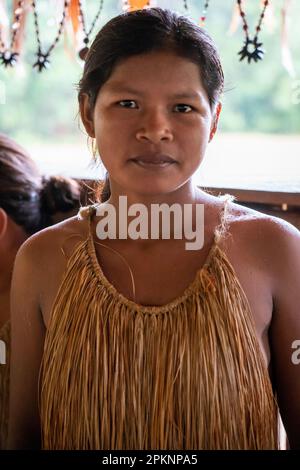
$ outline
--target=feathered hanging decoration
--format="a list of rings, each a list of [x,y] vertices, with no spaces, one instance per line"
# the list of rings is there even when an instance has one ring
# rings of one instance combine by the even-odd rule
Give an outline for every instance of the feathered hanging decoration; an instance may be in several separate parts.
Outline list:
[[[7,28],[9,24],[7,13],[5,7],[4,1],[2,0],[0,0],[0,27],[1,33],[2,35],[6,34],[4,33]]]
[[[264,18],[264,25],[266,29],[267,29],[269,33],[273,33],[274,32],[275,24],[274,13],[274,9],[273,2],[269,0],[269,4],[267,9],[266,10]],[[264,0],[261,0],[261,9],[265,8],[264,7]]]
[[[71,22],[73,30],[75,36],[75,38],[80,27],[79,14],[80,16],[79,4],[79,0],[70,0],[70,4],[68,10],[69,18]]]
[[[264,24],[270,33],[274,31],[274,9],[273,5],[270,1],[268,7],[268,8],[265,13],[264,20]],[[232,16],[228,32],[231,36],[235,33],[239,25],[240,19],[239,9],[237,4],[236,2],[233,8]],[[246,7],[246,0],[242,0],[241,6],[243,11],[245,11]],[[264,7],[264,0],[261,0],[261,9],[265,8]]]
[[[22,48],[24,41],[24,37],[26,20],[28,11],[30,7],[30,0],[25,0],[23,6],[23,12],[21,16],[20,15],[18,33],[16,36],[14,44],[14,52],[19,54],[20,56],[22,49]],[[14,13],[18,7],[18,0],[14,0],[13,5],[13,15],[15,14]]]
[[[10,22],[5,11],[5,4],[1,3],[2,18],[0,26],[0,63],[6,67],[13,67],[17,62],[20,54],[21,48],[23,42],[27,0],[13,0],[11,5],[12,11],[12,20]]]
[[[232,35],[236,32],[239,25],[240,19],[240,15],[238,6],[236,2],[234,3],[233,9],[232,16],[230,24],[228,31],[229,34]],[[246,0],[243,0],[241,5],[244,11],[245,11],[246,4]]]
[[[292,4],[292,0],[284,0],[283,6],[281,10],[281,50],[282,64],[292,78],[296,76],[294,66],[291,52],[289,45],[288,30],[289,16],[289,12]]]
[[[70,2],[67,13],[67,19],[64,32],[64,48],[66,53],[70,58],[73,62],[76,59],[77,55],[78,44],[80,40],[80,35],[83,36],[82,25],[79,18],[80,17],[79,0],[70,0]]]
[[[150,6],[150,1],[148,0],[127,0],[129,7],[128,11],[132,11],[145,8],[145,7]]]

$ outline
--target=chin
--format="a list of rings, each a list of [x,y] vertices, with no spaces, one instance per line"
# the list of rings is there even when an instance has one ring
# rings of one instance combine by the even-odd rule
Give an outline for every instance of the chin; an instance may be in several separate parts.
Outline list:
[[[132,186],[134,185],[127,186],[131,193],[132,192],[137,193],[141,195],[148,195],[168,192],[173,190],[170,187],[170,185],[164,184],[159,184],[151,183],[153,184],[143,185],[140,184]]]
[[[137,185],[136,187],[132,187],[132,192],[138,194],[142,197],[143,196],[162,196],[176,191],[181,184],[176,183],[172,184],[172,182],[167,180],[163,182],[154,182],[154,180],[151,184],[145,185]]]

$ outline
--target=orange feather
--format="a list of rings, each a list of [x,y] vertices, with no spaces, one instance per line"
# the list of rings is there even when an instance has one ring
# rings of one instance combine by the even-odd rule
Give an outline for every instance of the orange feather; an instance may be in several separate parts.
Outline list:
[[[129,6],[129,11],[133,11],[135,10],[142,9],[148,5],[148,0],[128,0]]]
[[[69,9],[69,15],[72,25],[75,36],[76,35],[78,31],[79,27],[79,1],[77,0],[71,0],[69,6],[68,11]]]

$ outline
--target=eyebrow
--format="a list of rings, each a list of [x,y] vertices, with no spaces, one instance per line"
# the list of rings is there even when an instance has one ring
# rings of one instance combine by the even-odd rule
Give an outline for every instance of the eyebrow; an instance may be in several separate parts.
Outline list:
[[[126,86],[120,85],[113,85],[108,88],[108,92],[113,92],[111,93],[117,92],[134,94],[138,96],[143,96],[145,93],[142,92]],[[185,98],[196,99],[200,99],[200,97],[198,93],[194,91],[183,91],[168,96],[171,98]]]

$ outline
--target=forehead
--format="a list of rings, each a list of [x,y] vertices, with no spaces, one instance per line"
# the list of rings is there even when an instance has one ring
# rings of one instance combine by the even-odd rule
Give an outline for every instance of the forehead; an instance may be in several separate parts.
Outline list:
[[[183,89],[186,95],[196,93],[203,90],[199,67],[195,63],[188,59],[166,51],[160,51],[132,56],[121,61],[116,65],[110,77],[102,87],[104,92],[132,91],[137,88],[137,85],[149,90],[159,88],[167,91],[176,90],[179,94],[183,96]]]

